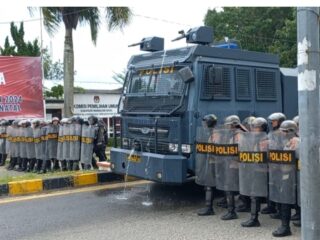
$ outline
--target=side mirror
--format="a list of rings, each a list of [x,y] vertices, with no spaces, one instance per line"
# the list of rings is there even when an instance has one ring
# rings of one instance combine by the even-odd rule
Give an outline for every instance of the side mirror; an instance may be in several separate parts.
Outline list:
[[[194,80],[194,76],[190,68],[191,67],[184,67],[178,71],[178,73],[182,79],[185,83],[189,83],[193,81]]]

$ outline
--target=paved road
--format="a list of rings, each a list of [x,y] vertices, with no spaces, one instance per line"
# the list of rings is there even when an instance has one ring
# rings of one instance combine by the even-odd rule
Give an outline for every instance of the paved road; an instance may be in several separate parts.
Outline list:
[[[272,239],[271,232],[278,225],[278,221],[272,220],[267,216],[261,216],[262,228],[247,229],[240,227],[240,222],[247,218],[248,214],[240,214],[241,219],[225,222],[219,219],[224,210],[216,207],[216,216],[198,217],[195,213],[197,209],[203,205],[203,194],[202,189],[193,184],[187,184],[183,186],[167,186],[156,184],[149,184],[132,187],[123,194],[123,189],[91,191],[43,198],[7,203],[0,203],[0,240],[51,240],[55,239],[76,240],[124,239],[129,240],[151,240],[173,239],[177,240],[234,239],[257,239],[261,240]],[[290,239],[295,240],[300,239],[300,230],[292,226],[293,236],[283,239]]]

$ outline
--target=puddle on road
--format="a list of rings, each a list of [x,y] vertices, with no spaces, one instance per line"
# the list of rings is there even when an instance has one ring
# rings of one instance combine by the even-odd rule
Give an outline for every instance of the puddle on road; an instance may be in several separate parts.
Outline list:
[[[136,208],[142,208],[156,210],[163,210],[182,207],[193,205],[202,204],[204,200],[204,195],[205,193],[203,187],[197,185],[193,183],[187,183],[183,185],[166,185],[154,183],[151,183],[150,186],[145,185],[141,185],[133,187],[127,188],[125,192],[121,189],[102,191],[97,192],[97,195],[105,197],[107,204],[116,204],[120,206],[128,206]]]

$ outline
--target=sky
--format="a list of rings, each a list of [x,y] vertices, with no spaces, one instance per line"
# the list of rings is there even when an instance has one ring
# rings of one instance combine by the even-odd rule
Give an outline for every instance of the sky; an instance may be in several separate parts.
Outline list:
[[[206,0],[200,0],[191,4],[187,1],[169,0],[158,1],[134,0],[115,0],[109,1],[91,0],[89,5],[96,6],[113,6],[117,5],[128,6],[132,9],[134,15],[130,24],[121,31],[117,30],[112,32],[108,32],[105,22],[101,25],[96,46],[91,42],[89,26],[78,26],[73,36],[74,43],[75,65],[76,74],[75,77],[75,86],[94,89],[114,89],[120,87],[111,77],[116,73],[122,72],[126,67],[128,61],[132,55],[143,53],[139,50],[139,46],[128,48],[129,44],[139,42],[143,37],[157,36],[165,38],[165,49],[169,49],[173,48],[186,46],[185,39],[175,42],[171,42],[172,39],[178,36],[178,30],[187,30],[191,28],[203,25],[203,20],[208,9],[216,8],[221,9],[217,2]],[[5,2],[0,9],[0,46],[3,46],[5,37],[10,34],[10,22],[14,21],[18,23],[22,20],[28,20],[24,22],[25,34],[25,40],[33,41],[36,38],[43,41],[43,47],[48,47],[54,61],[63,60],[64,29],[63,24],[54,36],[49,36],[45,29],[41,24],[39,11],[32,17],[29,13],[27,6],[39,6],[45,2],[47,6],[81,6],[88,5],[89,1],[68,0],[42,1],[37,0],[29,1],[23,1],[11,0]],[[259,2],[261,5],[265,4],[285,6],[295,5],[299,2],[295,0],[289,2],[271,0],[267,2]],[[238,1],[237,4],[244,6],[256,6],[256,3],[251,1]],[[233,6],[234,1],[228,0],[224,0],[224,6]],[[307,0],[303,3],[307,5],[313,1]],[[58,82],[50,82],[50,87]]]
[[[114,72],[118,73],[125,69],[128,61],[133,54],[140,54],[139,46],[128,48],[129,44],[139,42],[143,37],[157,36],[165,38],[165,48],[168,49],[186,46],[185,39],[175,42],[171,42],[172,39],[178,36],[178,30],[187,30],[194,27],[203,25],[203,19],[208,9],[215,7],[205,4],[201,4],[186,8],[182,11],[175,7],[170,7],[165,4],[157,6],[132,6],[131,8],[134,14],[130,24],[121,31],[119,30],[108,32],[105,22],[101,25],[96,46],[91,42],[90,30],[88,26],[78,26],[73,36],[74,43],[75,65],[76,74],[75,79],[75,85],[81,86],[87,88],[97,88],[112,89],[120,86],[112,79]],[[25,40],[31,41],[36,38],[41,39],[40,14],[38,13],[31,17],[26,7],[3,6],[0,10],[0,46],[3,46],[5,37],[10,34],[10,21],[33,20],[24,22],[25,36]],[[54,36],[50,37],[43,26],[42,31],[43,46],[49,48],[52,55],[53,60],[63,60],[64,28],[62,24],[60,29]]]

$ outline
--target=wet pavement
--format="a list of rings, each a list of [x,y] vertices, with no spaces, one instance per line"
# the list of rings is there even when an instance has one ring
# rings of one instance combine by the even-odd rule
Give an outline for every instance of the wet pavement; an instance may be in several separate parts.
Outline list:
[[[191,183],[180,186],[172,186],[150,183],[152,184],[141,185],[126,189],[104,190],[76,193],[60,196],[55,196],[12,203],[0,204],[0,240],[38,240],[65,239],[69,240],[92,239],[158,239],[202,239],[257,239],[261,240],[272,239],[271,233],[279,224],[279,220],[273,220],[268,216],[262,215],[260,220],[262,226],[258,228],[243,229],[239,224],[250,216],[247,212],[239,214],[239,219],[225,222],[220,220],[220,216],[224,213],[225,209],[215,207],[216,215],[205,217],[197,216],[196,211],[204,205],[204,193],[203,188]],[[283,238],[295,240],[300,239],[300,229],[292,226],[293,237]]]

